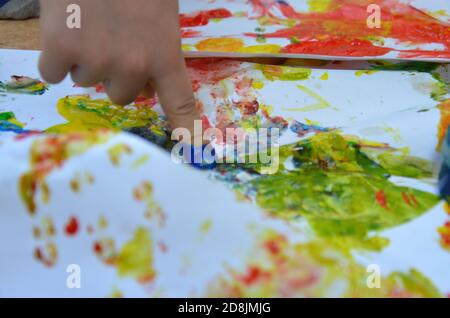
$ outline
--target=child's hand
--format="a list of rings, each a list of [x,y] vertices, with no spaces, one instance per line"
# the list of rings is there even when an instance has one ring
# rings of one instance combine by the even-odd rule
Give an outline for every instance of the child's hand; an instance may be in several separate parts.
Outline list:
[[[156,91],[166,114],[173,128],[184,127],[192,130],[194,120],[199,118],[181,50],[177,0],[133,0],[129,1],[119,0],[41,0],[41,22],[43,38],[43,52],[40,59],[40,70],[44,79],[50,83],[61,82],[69,71],[75,83],[87,88],[103,81],[107,93],[114,102],[124,105],[130,103],[143,91],[148,95]],[[77,3],[81,8],[81,29],[69,29],[65,22],[70,14],[65,11],[70,3]]]

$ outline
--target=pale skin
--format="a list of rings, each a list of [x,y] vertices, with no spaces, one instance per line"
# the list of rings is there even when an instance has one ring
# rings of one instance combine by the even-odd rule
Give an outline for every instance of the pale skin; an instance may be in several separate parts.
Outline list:
[[[193,131],[194,121],[200,119],[182,55],[177,0],[54,0],[41,0],[41,22],[43,51],[40,58],[39,67],[42,77],[50,83],[54,84],[62,81],[69,73],[75,83],[83,87],[89,87],[102,82],[108,95],[113,102],[122,105],[130,104],[140,93],[150,97],[156,92],[173,129],[183,127]],[[81,29],[71,29],[67,27],[66,22],[68,15],[65,8],[73,2],[81,7]]]

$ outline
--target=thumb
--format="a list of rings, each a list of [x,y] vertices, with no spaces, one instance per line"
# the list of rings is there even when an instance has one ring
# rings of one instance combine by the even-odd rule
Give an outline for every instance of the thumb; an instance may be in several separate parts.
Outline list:
[[[196,107],[196,102],[192,90],[192,86],[187,74],[186,68],[183,59],[179,67],[171,68],[171,71],[167,72],[163,75],[152,80],[152,85],[156,92],[162,107],[171,125],[172,129],[183,128],[189,130],[193,141],[202,141],[202,136],[195,136],[195,133],[194,126],[196,120],[201,121],[201,117]]]

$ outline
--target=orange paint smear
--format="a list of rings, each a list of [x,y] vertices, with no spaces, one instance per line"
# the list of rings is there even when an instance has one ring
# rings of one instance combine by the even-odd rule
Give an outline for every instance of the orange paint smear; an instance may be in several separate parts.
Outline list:
[[[388,208],[387,199],[384,191],[382,190],[380,190],[376,193],[375,198],[376,200],[380,206],[387,210]]]

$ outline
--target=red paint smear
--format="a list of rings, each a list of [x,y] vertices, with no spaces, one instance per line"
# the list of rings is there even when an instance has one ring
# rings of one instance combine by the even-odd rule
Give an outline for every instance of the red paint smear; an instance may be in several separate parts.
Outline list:
[[[318,41],[310,41],[293,44],[288,45],[282,49],[282,53],[305,54],[332,55],[335,56],[352,56],[356,57],[373,56],[381,56],[389,53],[391,49],[373,45],[370,41],[357,39],[353,40],[341,39],[332,39],[334,40]]]
[[[200,89],[201,85],[213,85],[218,83],[222,80],[233,76],[243,69],[240,68],[242,62],[224,59],[210,58],[204,58],[200,59],[190,59],[186,60],[189,76],[192,82],[192,86],[195,93]]]
[[[144,96],[139,96],[134,102],[135,105],[141,107],[148,107],[152,108],[158,103],[158,99],[156,95],[154,97],[150,98],[148,98]]]
[[[41,134],[41,132],[37,131],[30,131],[23,133],[19,135],[16,135],[14,138],[15,141],[22,141],[30,137],[36,136]]]
[[[212,128],[212,126],[207,116],[203,115],[202,118],[202,127],[203,131],[207,131],[205,130]]]
[[[379,190],[376,194],[375,199],[376,197],[376,200],[379,204],[382,207],[387,210],[388,208],[387,202],[387,198],[386,198],[384,190]]]
[[[181,32],[181,37],[184,38],[192,38],[197,37],[201,35],[201,33],[200,31],[196,31],[191,29],[185,29],[187,30],[182,29]]]
[[[416,206],[418,205],[418,203],[415,196],[412,194],[409,195],[409,196],[413,204]]]
[[[97,254],[101,254],[103,250],[102,245],[101,247],[101,243],[97,242],[95,242],[93,246],[94,252]]]
[[[243,115],[253,115],[257,113],[259,109],[259,104],[257,100],[252,100],[254,101],[243,102],[239,103],[238,106],[240,109]]]
[[[180,27],[194,27],[203,26],[208,24],[210,19],[222,19],[232,17],[231,12],[226,9],[221,8],[217,9],[205,11],[200,11],[188,14],[180,14]]]
[[[410,199],[406,193],[402,193],[402,197],[406,204],[409,204],[407,205],[412,206],[412,204]]]
[[[425,51],[409,50],[400,52],[402,57],[435,57],[448,58],[450,54],[450,25],[435,18],[410,5],[393,0],[371,0],[363,1],[335,0],[331,2],[328,12],[314,13],[299,13],[286,3],[282,1],[251,1],[255,10],[263,16],[277,19],[273,13],[277,8],[284,18],[296,19],[300,22],[293,27],[282,29],[272,33],[264,34],[268,38],[285,38],[290,39],[295,37],[300,43],[286,47],[285,53],[295,53],[329,55],[373,56],[378,55],[383,55],[393,49],[379,47],[372,44],[372,48],[365,43],[361,46],[361,52],[354,52],[354,45],[349,45],[350,52],[346,54],[345,50],[349,43],[360,40],[369,42],[368,38],[376,36],[395,39],[399,42],[411,44],[420,44],[439,43],[445,47],[444,51]],[[381,9],[382,24],[380,29],[371,29],[367,27],[368,14],[366,10],[369,4],[377,4]],[[321,44],[312,42],[325,43],[326,48],[321,48]],[[245,34],[255,37],[259,34]]]
[[[65,227],[65,233],[69,236],[73,236],[77,234],[79,229],[79,223],[76,217],[71,217]]]
[[[270,240],[264,243],[265,247],[272,255],[276,255],[280,253],[281,249],[277,241],[275,240]]]
[[[258,267],[253,265],[248,268],[246,275],[243,276],[239,279],[246,285],[252,285],[257,282],[263,279],[267,279],[271,277],[269,272],[265,272]]]

